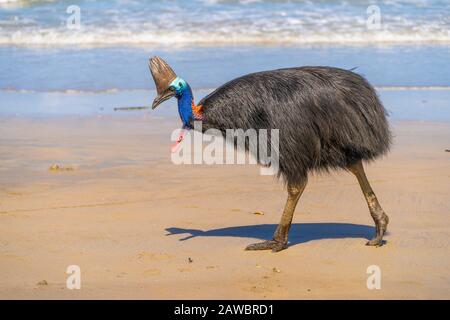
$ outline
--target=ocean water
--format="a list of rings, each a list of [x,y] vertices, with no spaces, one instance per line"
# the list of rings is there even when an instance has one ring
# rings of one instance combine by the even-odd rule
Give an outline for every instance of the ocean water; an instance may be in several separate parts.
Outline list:
[[[186,79],[200,96],[236,77],[247,73],[278,68],[307,65],[326,65],[355,70],[366,77],[378,89],[385,104],[390,104],[395,118],[449,120],[450,100],[450,0],[348,0],[344,1],[264,0],[161,0],[152,1],[120,0],[103,1],[85,0],[56,1],[46,0],[0,0],[0,114],[52,113],[58,114],[96,112],[117,107],[149,104],[154,93],[154,86],[147,67],[148,58],[158,54],[168,61],[179,75]],[[379,20],[371,18],[379,12]],[[161,115],[167,114],[162,107]]]
[[[166,48],[151,48],[117,47],[81,49],[71,48],[42,48],[0,47],[0,91],[65,91],[98,92],[128,90],[152,90],[154,86],[147,64],[149,57],[155,54],[165,58],[179,75],[188,81],[193,88],[211,90],[234,78],[251,72],[304,65],[326,65],[350,69],[363,75],[374,85],[380,87],[450,87],[450,74],[449,70],[450,46],[391,46],[387,47],[365,46],[350,47],[346,46],[253,46],[228,46],[174,49]]]
[[[343,1],[321,0],[317,1],[307,0],[154,0],[150,1],[120,0],[99,1],[87,0],[54,1],[22,0],[0,0],[0,45],[44,45],[63,46],[72,44],[89,46],[126,44],[133,45],[163,44],[172,46],[230,44],[264,44],[371,43],[450,43],[450,0],[347,0]],[[67,28],[67,21],[73,11],[74,6],[78,6],[80,14],[79,30]],[[369,16],[379,12],[380,26],[369,30],[367,24]]]

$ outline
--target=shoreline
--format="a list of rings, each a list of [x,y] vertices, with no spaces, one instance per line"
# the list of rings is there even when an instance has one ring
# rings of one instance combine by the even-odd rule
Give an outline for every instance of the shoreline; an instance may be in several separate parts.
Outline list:
[[[59,116],[101,116],[114,115],[121,116],[127,114],[145,117],[171,118],[177,116],[177,107],[174,101],[165,102],[156,110],[149,109],[156,92],[152,90],[140,90],[128,91],[122,91],[95,93],[86,93],[72,92],[68,93],[56,92],[0,92],[0,117],[25,117],[41,118]],[[427,87],[422,90],[382,90],[378,91],[381,100],[388,112],[391,121],[397,120],[450,121],[450,90],[432,90]],[[193,89],[196,101],[209,94],[212,90]],[[134,110],[123,111],[124,108],[134,108]]]

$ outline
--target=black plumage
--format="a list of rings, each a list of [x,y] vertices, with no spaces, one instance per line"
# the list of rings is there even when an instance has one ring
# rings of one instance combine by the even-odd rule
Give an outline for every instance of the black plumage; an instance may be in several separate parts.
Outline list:
[[[279,129],[279,173],[288,184],[296,183],[304,179],[309,171],[345,168],[359,160],[372,160],[388,151],[390,146],[391,138],[385,110],[372,86],[361,76],[353,72],[341,69],[328,67],[301,67],[253,73],[233,80],[223,85],[200,101],[204,115],[203,129],[215,128],[223,131],[227,129]]]

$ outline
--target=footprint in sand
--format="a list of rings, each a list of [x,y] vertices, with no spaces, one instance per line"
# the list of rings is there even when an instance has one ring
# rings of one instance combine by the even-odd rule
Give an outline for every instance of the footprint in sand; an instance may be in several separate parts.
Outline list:
[[[143,251],[137,254],[138,258],[138,259],[147,260],[158,261],[169,260],[173,258],[173,256],[169,254],[161,253],[155,253]]]
[[[72,171],[76,170],[75,169],[75,167],[71,166],[64,166],[56,164],[54,164],[49,167],[49,171],[54,172]]]

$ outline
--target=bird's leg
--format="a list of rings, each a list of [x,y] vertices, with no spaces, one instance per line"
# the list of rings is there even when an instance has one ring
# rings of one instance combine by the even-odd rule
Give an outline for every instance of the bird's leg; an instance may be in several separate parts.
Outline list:
[[[306,177],[302,183],[295,185],[288,185],[287,189],[288,193],[288,198],[279,224],[275,232],[272,240],[252,244],[246,247],[246,250],[266,250],[270,249],[274,252],[277,252],[287,248],[288,238],[288,234],[291,224],[295,208],[300,197],[307,183]]]
[[[348,170],[352,172],[357,178],[359,183],[368,205],[370,213],[375,223],[376,229],[376,234],[374,238],[367,242],[367,245],[372,246],[381,246],[383,243],[383,236],[386,231],[389,220],[388,216],[384,212],[379,203],[377,198],[370,185],[365,174],[363,166],[361,161],[353,165],[348,166]]]

